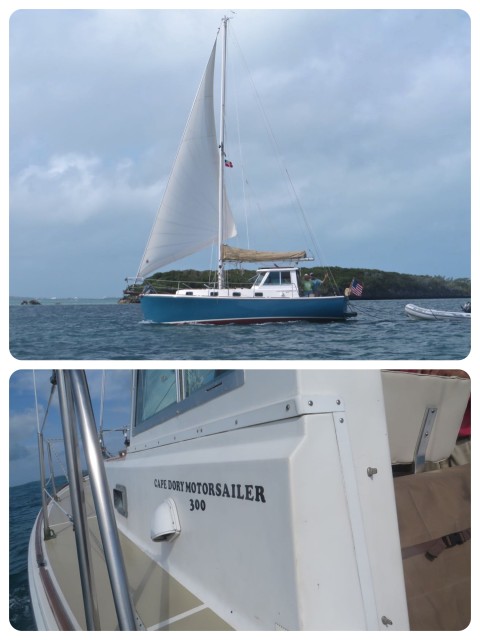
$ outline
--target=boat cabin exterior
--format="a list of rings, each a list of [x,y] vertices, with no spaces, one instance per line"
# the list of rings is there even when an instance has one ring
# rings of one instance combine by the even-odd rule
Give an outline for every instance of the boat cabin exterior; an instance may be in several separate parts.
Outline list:
[[[464,628],[469,622],[469,464],[432,471],[430,465],[449,458],[455,445],[458,427],[470,394],[469,380],[369,370],[168,370],[134,371],[132,419],[127,449],[118,457],[105,461],[106,480],[121,541],[136,618],[146,630],[387,630]],[[63,540],[71,526],[58,506],[69,510],[67,498],[51,503],[51,525],[58,537],[41,541],[38,523],[31,540],[31,585],[39,621],[54,619],[40,576],[46,569],[65,581],[64,594],[71,593],[75,573],[72,548],[67,572]],[[456,543],[431,563],[417,547],[432,549],[441,538],[455,533],[465,544]],[[103,628],[116,628],[113,602],[105,605]],[[95,572],[101,572],[99,534],[94,528]],[[82,611],[71,616],[73,629],[85,626]],[[78,587],[71,608],[81,609]],[[99,579],[108,582],[105,568]]]
[[[300,297],[299,268],[262,268],[257,271],[257,276],[252,287],[254,293],[265,291],[271,296],[277,295],[280,297]]]
[[[300,297],[299,268],[264,267],[257,270],[257,274],[254,282],[251,287],[214,288],[194,289],[180,289],[176,291],[176,295],[181,296],[234,297],[244,297],[248,298],[257,297],[280,298],[296,298]]]

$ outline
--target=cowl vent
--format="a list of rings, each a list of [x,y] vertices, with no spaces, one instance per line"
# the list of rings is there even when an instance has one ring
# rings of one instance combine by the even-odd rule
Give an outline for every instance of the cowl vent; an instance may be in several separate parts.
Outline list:
[[[150,535],[152,540],[156,542],[160,542],[164,541],[169,542],[173,541],[180,533],[181,529],[178,516],[176,505],[172,498],[168,498],[157,507],[153,515],[151,523],[151,531]]]

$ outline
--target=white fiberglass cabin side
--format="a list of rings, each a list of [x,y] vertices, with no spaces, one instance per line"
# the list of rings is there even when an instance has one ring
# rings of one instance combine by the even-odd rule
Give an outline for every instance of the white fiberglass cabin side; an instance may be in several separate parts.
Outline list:
[[[470,380],[463,375],[427,375],[402,371],[192,370],[144,370],[133,373],[133,402],[130,433],[126,450],[102,464],[106,502],[93,510],[94,465],[84,489],[95,587],[87,591],[98,594],[97,619],[86,625],[75,543],[80,524],[73,535],[70,517],[73,490],[65,489],[48,507],[48,524],[41,514],[33,531],[29,551],[29,581],[38,629],[131,628],[164,630],[462,630],[470,622],[470,484],[469,441],[459,445],[458,430],[470,399]],[[122,549],[114,564],[125,564],[127,586],[125,603],[116,610],[109,587],[118,588],[107,573],[105,544],[118,535]],[[56,372],[59,377],[71,378],[81,431],[86,413],[81,411],[79,372]],[[116,531],[101,536],[103,510],[110,511]],[[133,606],[131,625],[122,625],[119,614]]]
[[[252,291],[256,294],[265,292],[265,295],[283,297],[300,297],[299,268],[288,269],[282,268],[263,268],[257,270],[257,276],[252,286]]]
[[[116,494],[118,527],[200,604],[203,618],[236,629],[406,629],[408,620],[380,372],[243,371],[205,372],[209,382],[202,381],[202,372],[142,371],[137,376],[136,424],[126,457],[106,464],[110,487]],[[178,525],[177,535],[162,534],[157,520],[168,507]],[[201,613],[192,606],[192,615]]]
[[[251,287],[235,287],[218,289],[216,288],[194,289],[178,289],[175,295],[182,296],[199,296],[208,297],[212,296],[229,297],[248,297],[289,298],[300,298],[299,268],[281,267],[271,267],[269,268],[261,268],[257,270],[255,279]]]

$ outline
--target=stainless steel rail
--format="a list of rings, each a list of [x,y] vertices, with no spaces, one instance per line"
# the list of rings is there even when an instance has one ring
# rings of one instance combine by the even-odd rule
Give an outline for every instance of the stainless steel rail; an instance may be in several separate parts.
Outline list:
[[[70,496],[78,561],[87,629],[100,630],[100,621],[97,602],[89,540],[89,536],[83,488],[83,482],[77,434],[70,371],[57,371],[57,382],[64,441],[65,452],[70,486]]]
[[[41,487],[42,487],[41,494],[43,521],[44,539],[47,540],[55,536],[55,534],[49,525],[47,497],[45,492],[46,482],[44,454],[44,442],[42,432],[37,432],[37,439],[39,454],[40,477]]]
[[[106,561],[120,630],[137,630],[135,616],[130,596],[124,562],[110,494],[102,457],[85,371],[64,372],[71,380],[74,402],[79,423],[89,473],[92,492]]]
[[[44,539],[47,540],[55,537],[55,532],[49,527],[48,508],[46,492],[45,456],[43,431],[50,406],[53,397],[55,386],[52,384],[50,395],[42,425],[40,427],[40,423],[38,411],[38,406],[36,382],[35,372],[33,372],[33,377],[35,401],[37,420],[37,442],[39,457],[40,478],[41,486],[41,495],[43,522],[43,531]]]

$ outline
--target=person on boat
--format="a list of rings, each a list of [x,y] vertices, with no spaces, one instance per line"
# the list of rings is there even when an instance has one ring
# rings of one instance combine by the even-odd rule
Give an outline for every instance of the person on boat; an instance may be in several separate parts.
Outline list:
[[[321,295],[320,293],[321,287],[327,279],[329,274],[325,272],[323,280],[319,279],[318,277],[314,277],[313,273],[310,274],[310,275],[312,286],[312,290],[315,297],[319,297]]]
[[[313,295],[312,288],[312,282],[311,277],[308,273],[304,275],[303,284],[303,296],[305,297],[309,297]]]

